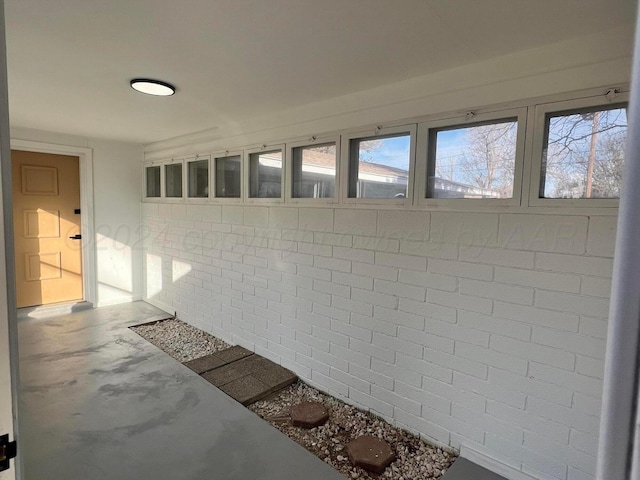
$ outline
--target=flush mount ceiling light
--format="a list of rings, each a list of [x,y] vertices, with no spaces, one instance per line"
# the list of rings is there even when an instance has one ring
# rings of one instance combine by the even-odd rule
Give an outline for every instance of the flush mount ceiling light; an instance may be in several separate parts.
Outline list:
[[[130,86],[137,91],[146,94],[158,96],[172,96],[175,92],[175,87],[168,83],[156,80],[143,78],[137,78],[130,81]]]

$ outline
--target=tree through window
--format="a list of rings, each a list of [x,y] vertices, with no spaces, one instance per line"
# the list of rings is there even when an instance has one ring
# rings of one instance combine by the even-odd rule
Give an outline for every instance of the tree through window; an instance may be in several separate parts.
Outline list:
[[[516,119],[504,119],[485,123],[436,129],[430,130],[430,142],[432,150],[427,196],[431,198],[490,198],[501,199],[513,197],[516,157],[518,124]]]
[[[606,109],[601,107],[549,114],[546,120],[546,133],[542,161],[542,178],[540,189],[540,198],[619,198],[624,162],[624,156],[627,131],[627,113],[626,106],[617,105]]]

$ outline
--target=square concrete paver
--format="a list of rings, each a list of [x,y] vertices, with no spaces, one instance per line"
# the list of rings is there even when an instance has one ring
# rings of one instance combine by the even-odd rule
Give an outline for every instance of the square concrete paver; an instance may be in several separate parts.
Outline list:
[[[253,374],[272,389],[279,390],[291,384],[297,380],[297,376],[290,371],[270,361],[271,365],[270,365],[255,372]]]
[[[269,394],[269,387],[252,375],[248,375],[233,381],[220,387],[221,390],[236,400],[244,405],[249,405],[255,402]]]
[[[283,367],[265,358],[255,354],[244,356],[248,350],[243,352],[239,350],[234,353],[227,353],[225,358],[236,358],[236,360],[226,364],[213,367],[201,374],[203,378],[217,387],[242,404],[249,405],[295,382],[298,378],[295,374]],[[203,360],[202,364],[212,365],[217,363],[213,360]],[[226,350],[218,353],[226,352]]]
[[[184,365],[196,373],[201,374],[208,371],[219,367],[224,365],[225,363],[218,357],[216,353],[213,353],[184,363]]]
[[[218,352],[216,352],[216,356],[226,363],[230,363],[241,359],[250,356],[254,355],[252,352],[240,346],[233,346],[229,348]]]
[[[227,349],[204,356],[184,363],[184,365],[199,374],[201,374],[208,371],[228,364],[249,356],[254,354],[250,351],[239,346],[234,346]]]
[[[225,385],[250,374],[250,370],[244,365],[235,365],[240,362],[236,362],[208,371],[202,374],[202,377],[219,388]]]

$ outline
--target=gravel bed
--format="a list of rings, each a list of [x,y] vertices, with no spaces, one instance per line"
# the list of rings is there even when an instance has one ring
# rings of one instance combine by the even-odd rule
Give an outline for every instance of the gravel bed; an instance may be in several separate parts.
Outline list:
[[[299,381],[267,399],[254,403],[249,408],[276,428],[333,467],[346,477],[353,480],[383,479],[400,480],[439,479],[456,459],[455,455],[436,447],[430,446],[419,438],[399,428],[394,427],[379,417],[350,406]],[[231,347],[230,345],[215,337],[177,319],[170,319],[130,328],[180,362],[184,362]],[[351,465],[346,452],[346,444],[364,434],[377,436],[390,444],[396,455],[396,460],[381,474],[371,474],[360,468]],[[323,425],[312,429],[303,429],[292,426],[288,418],[291,407],[303,401],[321,401],[330,412],[330,420]]]
[[[179,362],[184,362],[210,354],[230,347],[231,345],[203,331],[177,319],[170,319],[168,320],[163,320],[150,324],[131,327],[132,330],[168,354]]]
[[[249,408],[282,432],[350,479],[386,479],[401,480],[434,479],[441,477],[453,462],[456,456],[439,448],[428,445],[419,438],[401,429],[394,427],[382,419],[358,409],[330,396],[324,394],[302,382],[298,382],[272,397],[252,404]],[[388,442],[396,454],[396,459],[381,475],[371,474],[360,468],[352,466],[346,454],[346,444],[364,434],[377,436]],[[292,406],[303,401],[320,401],[330,410],[330,420],[322,426],[306,430],[292,426],[286,419]]]

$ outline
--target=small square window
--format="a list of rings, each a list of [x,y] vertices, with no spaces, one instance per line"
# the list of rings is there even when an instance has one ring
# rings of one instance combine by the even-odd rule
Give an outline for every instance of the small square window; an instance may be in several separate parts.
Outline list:
[[[198,160],[194,161],[188,162],[188,196],[191,198],[208,198],[209,194],[209,160]]]
[[[382,199],[403,199],[407,197],[408,193],[410,161],[411,157],[411,136],[408,132],[394,135],[354,139],[350,140],[349,165],[349,186],[348,197],[353,198]]]
[[[165,165],[165,196],[168,198],[182,198],[182,163],[177,163],[175,164],[171,164]]]
[[[507,199],[513,197],[516,161],[518,123],[516,118],[510,119],[494,120],[470,125],[439,128],[430,130],[429,135],[430,152],[428,165],[427,186],[427,197],[441,199]]]
[[[146,174],[146,198],[159,198],[161,195],[161,166],[150,166],[145,168]]]
[[[250,187],[249,196],[252,198],[281,198],[282,179],[283,163],[281,150],[274,150],[274,151],[254,153],[250,154],[249,167],[249,172],[250,176],[249,181]]]
[[[627,110],[625,105],[618,105],[607,108],[600,107],[547,114],[545,125],[545,138],[543,148],[540,191],[539,198],[619,198],[622,178],[627,130]]]
[[[292,153],[293,161],[292,165],[293,175],[293,183],[292,198],[333,198],[335,195],[335,186],[337,155],[336,143],[326,143],[326,144],[293,148]]]
[[[236,156],[222,157],[214,159],[215,165],[215,181],[216,183],[215,196],[219,198],[241,198],[241,155],[234,155]]]

